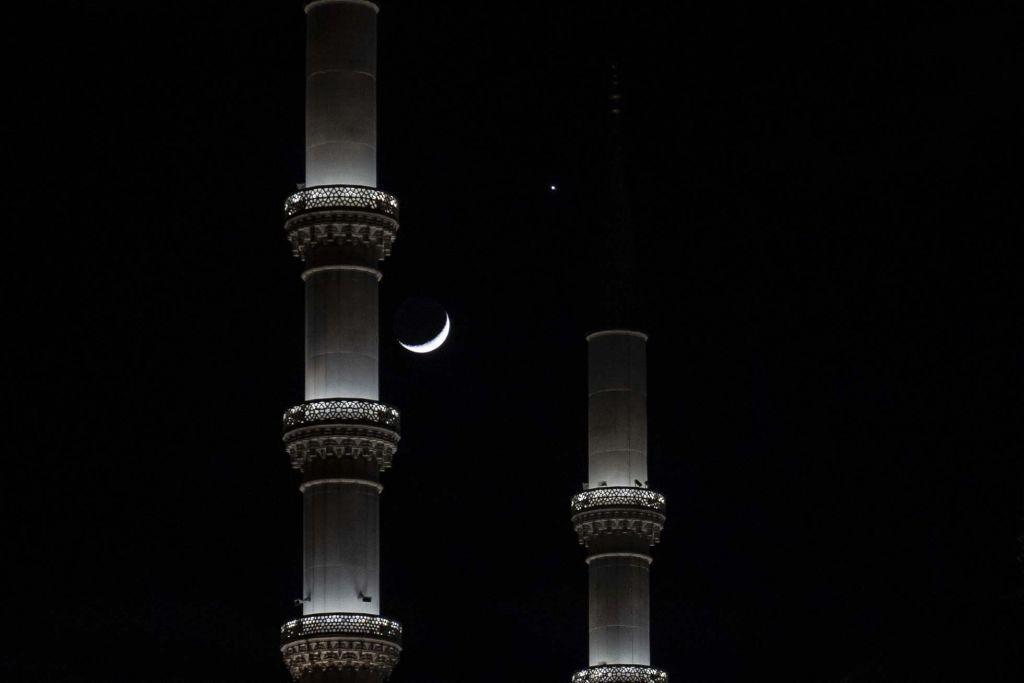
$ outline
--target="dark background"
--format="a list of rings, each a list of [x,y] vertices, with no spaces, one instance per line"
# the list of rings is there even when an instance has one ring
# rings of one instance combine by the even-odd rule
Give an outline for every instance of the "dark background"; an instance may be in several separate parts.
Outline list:
[[[608,61],[622,63],[628,167],[644,301],[635,311],[649,333],[651,484],[669,497],[669,521],[653,567],[653,661],[678,681],[1018,681],[1022,638],[1020,414],[1020,304],[1010,217],[1019,193],[1019,38],[1006,3],[715,3],[387,2],[381,15],[381,185],[402,198],[402,230],[383,282],[383,398],[403,410],[403,440],[384,492],[384,612],[406,626],[406,648],[392,681],[563,681],[586,663],[586,568],[568,519],[568,500],[586,477],[585,334],[604,259],[600,245]],[[281,230],[281,202],[303,179],[304,19],[298,2],[50,2],[8,21],[9,201],[5,298],[12,314],[3,366],[8,403],[2,503],[10,569],[4,621],[15,634],[0,655],[5,680],[286,681],[276,641],[300,588],[300,498],[279,441],[281,412],[302,399],[302,284]],[[390,327],[399,303],[418,294],[442,301],[454,319],[451,340],[435,354],[414,357],[396,346]]]

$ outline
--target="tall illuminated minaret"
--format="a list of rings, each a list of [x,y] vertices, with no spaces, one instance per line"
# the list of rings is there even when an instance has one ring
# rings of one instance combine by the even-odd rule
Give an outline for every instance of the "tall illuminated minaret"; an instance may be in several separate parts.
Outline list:
[[[397,198],[377,188],[376,141],[377,6],[365,0],[308,0],[305,5],[307,31],[305,187],[285,200],[285,228],[294,254],[302,261],[305,290],[305,401],[284,414],[284,443],[294,468],[300,472],[303,502],[303,559],[302,616],[282,626],[282,655],[294,679],[306,682],[376,683],[388,677],[401,651],[401,625],[381,615],[379,520],[380,474],[390,465],[399,439],[399,411],[379,401],[379,380],[378,263],[388,255],[398,229]]]
[[[601,328],[586,337],[588,348],[588,481],[584,491],[571,498],[572,521],[580,542],[586,547],[589,578],[589,667],[576,672],[572,683],[666,683],[667,673],[650,666],[650,608],[649,577],[652,558],[650,547],[657,543],[665,520],[665,497],[647,487],[646,335],[635,327],[636,300],[634,296],[635,269],[632,230],[624,184],[620,141],[618,132],[621,113],[617,71],[613,68],[610,115],[608,211],[603,240],[605,269],[597,279],[605,284],[600,309]]]

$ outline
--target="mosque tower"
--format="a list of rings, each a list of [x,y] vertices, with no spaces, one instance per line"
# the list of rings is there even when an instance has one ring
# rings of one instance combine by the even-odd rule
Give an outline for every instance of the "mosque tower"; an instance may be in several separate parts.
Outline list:
[[[305,401],[285,412],[283,441],[293,467],[300,473],[303,504],[303,563],[302,616],[281,626],[283,660],[295,680],[307,683],[378,683],[388,677],[400,656],[402,628],[398,622],[382,616],[379,540],[381,473],[390,466],[399,438],[399,412],[379,400],[379,264],[389,253],[398,229],[398,202],[394,196],[377,188],[377,5],[366,0],[307,0],[304,5],[307,31],[306,60],[305,186],[284,201],[285,229],[294,255],[302,261],[305,292]]]
[[[609,116],[608,219],[602,238],[606,252],[599,280],[605,284],[599,313],[601,326],[586,337],[588,348],[588,484],[571,501],[571,519],[581,544],[585,546],[589,578],[589,666],[574,674],[572,683],[666,683],[668,674],[651,666],[649,577],[652,558],[650,548],[657,543],[665,521],[665,497],[648,487],[647,461],[646,368],[647,335],[636,329],[635,262],[632,228],[624,180],[620,134],[621,101],[617,69],[613,66]]]

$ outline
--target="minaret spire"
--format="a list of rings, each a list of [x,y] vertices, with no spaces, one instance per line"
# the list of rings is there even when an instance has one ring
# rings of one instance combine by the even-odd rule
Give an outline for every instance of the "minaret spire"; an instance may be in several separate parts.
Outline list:
[[[572,521],[581,544],[586,547],[589,582],[589,667],[575,673],[572,683],[666,683],[668,674],[651,666],[649,569],[653,559],[649,548],[658,542],[665,520],[665,496],[648,488],[647,443],[646,334],[632,326],[639,302],[635,294],[636,264],[632,222],[626,188],[621,136],[622,99],[617,65],[612,64],[608,134],[608,182],[604,231],[609,271],[601,280],[609,285],[602,292],[603,325],[586,337],[588,348],[588,482],[584,490],[571,499]]]
[[[300,472],[303,503],[303,566],[302,615],[282,626],[282,655],[294,679],[303,683],[379,683],[388,677],[401,652],[401,625],[381,615],[380,557],[380,513],[381,473],[391,465],[399,438],[399,412],[379,399],[379,263],[388,255],[398,230],[398,200],[377,187],[376,124],[377,5],[367,0],[306,0],[306,185],[285,200],[285,229],[294,254],[302,261],[305,287],[305,401],[284,413],[284,442],[293,467]]]
[[[602,278],[605,285],[600,309],[604,311],[603,323],[618,326],[630,326],[636,305],[636,260],[635,231],[627,188],[623,134],[622,130],[623,100],[620,69],[616,61],[611,61],[609,69],[605,184],[605,203],[603,232],[605,252],[600,260],[607,264],[608,270]]]

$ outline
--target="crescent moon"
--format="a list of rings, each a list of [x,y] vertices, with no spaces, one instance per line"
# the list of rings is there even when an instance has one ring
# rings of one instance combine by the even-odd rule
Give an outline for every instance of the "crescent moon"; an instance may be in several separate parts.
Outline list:
[[[440,333],[433,339],[422,344],[414,345],[405,344],[399,340],[399,344],[404,348],[412,352],[421,354],[433,351],[440,347],[446,340],[450,331],[450,318],[446,312],[446,321]]]

